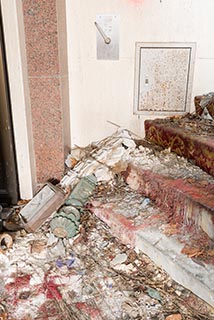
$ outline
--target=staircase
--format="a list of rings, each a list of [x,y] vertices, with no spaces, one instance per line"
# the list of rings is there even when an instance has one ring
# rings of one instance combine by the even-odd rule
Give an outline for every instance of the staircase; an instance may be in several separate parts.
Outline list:
[[[189,117],[152,120],[145,121],[146,139],[152,144],[147,146],[141,146],[138,153],[131,159],[125,172],[123,172],[126,184],[122,184],[104,194],[100,193],[99,200],[92,201],[91,211],[108,224],[113,235],[117,237],[124,243],[144,252],[159,266],[165,269],[173,279],[190,290],[214,308],[214,176],[214,127],[212,122],[206,120],[202,121],[199,116],[187,116]],[[159,150],[153,144],[162,146],[164,150]]]

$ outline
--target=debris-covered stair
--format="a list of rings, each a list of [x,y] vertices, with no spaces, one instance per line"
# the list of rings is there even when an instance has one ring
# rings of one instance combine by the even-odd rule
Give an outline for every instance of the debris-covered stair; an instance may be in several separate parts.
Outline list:
[[[199,96],[195,97],[195,114],[189,115],[179,118],[174,117],[165,119],[147,120],[145,122],[145,129],[146,139],[165,148],[167,148],[181,156],[183,156],[193,161],[197,165],[210,174],[214,176],[214,98],[214,94],[212,93],[203,96]]]
[[[94,193],[94,197],[88,207],[91,211],[108,225],[113,235],[119,238],[123,243],[143,252],[149,256],[157,265],[165,269],[171,277],[214,307],[214,225],[213,217],[214,205],[214,178],[206,172],[186,159],[171,152],[170,148],[164,149],[145,141],[136,141],[128,130],[119,129],[115,134],[83,149],[74,150],[70,156],[71,168],[60,182],[60,187],[66,190],[73,189],[86,176],[95,175],[98,186],[98,190]],[[67,207],[54,215],[50,224],[52,231],[56,236],[69,238],[72,234],[66,231],[68,226],[65,222],[70,211]],[[72,209],[69,222],[74,222],[76,227],[79,222],[73,221],[75,215]],[[81,153],[80,158],[73,161],[77,152]],[[75,227],[75,232],[79,230]]]
[[[164,268],[175,280],[189,289],[214,307],[214,281],[213,277],[214,271],[214,178],[210,175],[186,159],[171,152],[173,150],[172,146],[160,144],[168,149],[160,151],[152,146],[148,147],[141,146],[134,151],[127,168],[123,173],[127,185],[120,188],[118,195],[117,188],[106,194],[101,195],[92,202],[92,211],[109,225],[113,234],[120,238],[124,243],[129,244],[137,250],[141,250],[145,253],[158,265]],[[203,159],[213,159],[213,150],[208,153],[204,153],[202,164],[210,162]],[[190,146],[198,147],[191,142],[190,131],[187,140]],[[172,126],[172,133],[175,129],[174,119],[168,121]],[[206,171],[212,172],[214,165],[206,166]],[[195,124],[193,120],[193,138],[195,138]],[[149,126],[147,121],[147,138],[151,140],[148,131]],[[175,141],[173,134],[169,141]],[[162,128],[169,132],[165,124]],[[145,201],[149,201],[149,206],[145,205]],[[181,155],[188,157],[184,151]],[[203,145],[199,143],[199,147],[203,149]],[[178,132],[183,132],[180,126]],[[186,147],[186,140],[182,144]],[[159,135],[155,135],[162,141]]]

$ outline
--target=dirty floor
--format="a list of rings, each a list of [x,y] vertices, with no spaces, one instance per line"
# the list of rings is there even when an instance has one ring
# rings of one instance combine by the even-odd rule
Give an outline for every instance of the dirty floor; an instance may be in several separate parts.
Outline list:
[[[0,254],[0,265],[1,269],[0,280],[1,302],[0,306],[1,319],[19,320],[42,319],[58,320],[62,319],[81,320],[117,320],[140,319],[174,320],[185,319],[214,319],[214,311],[202,301],[190,292],[174,282],[166,273],[155,266],[148,257],[122,244],[114,238],[105,224],[87,211],[82,216],[80,234],[73,240],[59,240],[49,233],[49,224],[48,220],[35,234],[27,234],[19,231],[16,235],[13,247],[6,252]]]
[[[196,319],[209,320],[214,320],[214,310],[191,292],[174,282],[164,271],[160,269],[145,255],[121,243],[114,235],[106,224],[92,213],[93,201],[113,203],[116,209],[123,213],[124,218],[132,220],[136,228],[150,218],[155,211],[150,211],[149,199],[136,194],[128,189],[120,173],[124,171],[131,160],[138,162],[146,168],[153,168],[163,173],[172,171],[174,178],[190,178],[198,181],[198,177],[212,185],[213,178],[204,173],[199,169],[190,165],[186,160],[166,152],[137,145],[126,130],[118,130],[115,134],[93,145],[88,149],[76,148],[67,160],[71,168],[60,182],[61,187],[65,189],[74,187],[82,177],[95,174],[98,184],[91,201],[91,206],[88,204],[81,213],[79,232],[74,238],[56,238],[50,227],[51,215],[38,230],[33,233],[27,233],[23,230],[10,233],[13,238],[13,245],[2,243],[11,237],[1,240],[0,261],[0,320],[94,320],[131,320],[135,319],[178,320]],[[11,225],[6,223],[7,230],[12,230]],[[206,257],[198,263],[204,263]]]

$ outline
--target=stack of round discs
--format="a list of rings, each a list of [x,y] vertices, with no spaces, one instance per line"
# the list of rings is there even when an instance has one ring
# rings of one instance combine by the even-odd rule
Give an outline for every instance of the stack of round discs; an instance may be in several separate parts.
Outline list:
[[[61,207],[59,211],[55,213],[50,223],[50,226],[52,231],[54,235],[60,238],[71,238],[75,236],[78,232],[79,231],[80,217],[80,213],[75,207],[71,206],[65,206]]]

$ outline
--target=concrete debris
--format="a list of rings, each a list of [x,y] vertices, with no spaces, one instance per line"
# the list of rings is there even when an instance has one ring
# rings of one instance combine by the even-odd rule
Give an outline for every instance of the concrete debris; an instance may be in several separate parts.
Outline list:
[[[148,257],[142,254],[138,254],[132,249],[127,246],[123,245],[114,238],[104,224],[94,216],[84,212],[81,221],[84,232],[79,236],[79,240],[71,245],[61,239],[53,242],[53,238],[49,233],[49,223],[45,223],[42,228],[31,234],[27,234],[23,237],[18,233],[13,247],[4,254],[0,254],[1,286],[0,305],[4,306],[2,312],[7,314],[7,319],[62,319],[62,313],[64,319],[86,319],[90,320],[101,319],[115,320],[136,319],[157,319],[164,320],[169,316],[181,315],[183,319],[214,319],[211,309],[187,290],[183,288],[180,298],[176,293],[178,287],[165,272],[153,264]],[[130,265],[129,270],[117,268],[123,265]],[[32,252],[32,243],[38,250]],[[52,238],[48,245],[48,237]]]
[[[149,170],[164,175],[168,175],[175,179],[181,178],[197,180],[199,176],[202,181],[213,182],[214,179],[197,167],[191,165],[188,161],[165,150],[161,152],[155,152],[152,148],[141,146],[137,148],[134,140],[129,132],[123,129],[118,129],[117,132],[99,142],[93,143],[89,146],[85,148],[76,148],[71,152],[71,156],[75,158],[78,162],[63,178],[58,186],[54,186],[49,183],[45,184],[41,190],[37,193],[33,199],[22,208],[19,214],[21,221],[20,225],[28,232],[35,232],[56,210],[62,206],[68,194],[68,189],[73,189],[72,193],[68,200],[67,204],[77,207],[76,193],[80,185],[78,183],[81,179],[93,175],[96,179],[98,183],[114,181],[115,176],[126,170],[128,163],[132,163],[143,166],[144,170]],[[58,219],[63,226],[70,222],[71,232],[57,229],[54,233],[60,237],[74,237],[78,231],[79,222],[78,219],[74,219],[74,214],[72,211],[69,219],[63,208],[55,214],[52,224],[55,231]],[[136,191],[139,187],[138,181],[131,176],[127,178],[127,183]],[[87,184],[86,180],[82,180],[80,184]],[[7,229],[11,231],[9,224],[5,224]],[[146,202],[150,200],[146,200],[141,206],[146,206]],[[64,209],[68,212],[70,209]],[[73,188],[77,185],[77,189]]]
[[[85,148],[77,147],[71,149],[70,155],[69,153],[65,161],[66,166],[71,169],[80,161],[88,155],[93,150],[93,146],[89,146]]]
[[[121,264],[125,262],[126,262],[127,258],[127,255],[124,253],[120,254],[119,254],[111,261],[110,265],[114,267],[115,266],[119,264]]]
[[[39,192],[34,197],[20,212],[21,224],[27,232],[34,232],[44,223],[51,214],[62,206],[69,188],[73,189],[77,185],[68,200],[72,206],[76,206],[75,202],[77,201],[75,192],[80,194],[78,188],[82,188],[81,195],[84,199],[79,200],[84,202],[88,197],[87,192],[83,197],[87,183],[95,186],[94,182],[92,178],[87,181],[86,176],[95,176],[97,181],[111,181],[114,177],[113,167],[121,163],[124,163],[128,161],[130,154],[135,148],[136,146],[134,141],[127,130],[119,129],[115,134],[99,142],[93,144],[85,148],[74,148],[66,161],[67,165],[72,168],[64,177],[57,187],[49,183],[45,184]],[[60,212],[55,214],[52,224],[55,234],[60,237],[71,237],[75,236],[78,230],[78,218],[76,224],[72,224],[73,212],[69,218],[62,209]],[[65,231],[64,228],[66,225],[68,221],[70,224],[71,231]],[[60,230],[57,226],[58,222],[62,226]],[[78,183],[81,178],[85,178],[81,181],[80,186]],[[73,195],[73,201],[71,198]]]
[[[86,158],[83,158],[81,162],[76,165],[73,169],[69,171],[65,177],[61,180],[60,185],[63,187],[71,186],[73,187],[81,177],[93,174],[96,176],[98,181],[110,181],[114,175],[112,171],[112,167],[116,166],[120,161],[127,162],[131,153],[135,149],[136,145],[130,134],[127,130],[122,129],[118,129],[118,131],[111,136],[106,138],[101,141],[92,144],[93,148]]]
[[[203,109],[209,105],[211,103],[213,103],[214,99],[214,92],[209,92],[211,93],[206,94],[201,97],[201,99],[200,103],[199,103],[202,109]]]
[[[65,199],[65,192],[59,188],[47,182],[42,188],[26,206],[20,211],[21,223],[24,229],[29,232],[34,232],[46,221],[48,217],[62,205]]]
[[[120,173],[125,171],[129,162],[139,163],[145,167],[163,173],[170,169],[174,178],[182,176],[186,178],[202,176],[205,181],[207,176],[184,160],[165,151],[157,153],[150,147],[137,147],[130,133],[126,130],[119,129],[115,134],[84,149],[80,148],[71,151],[66,163],[70,169],[57,187],[47,183],[28,204],[21,209],[20,214],[22,225],[29,233],[15,232],[13,246],[6,244],[10,241],[5,237],[4,242],[7,250],[0,254],[0,307],[0,317],[7,319],[33,319],[106,320],[150,319],[169,320],[190,319],[214,320],[214,313],[213,309],[186,289],[176,284],[163,270],[159,268],[145,255],[134,250],[130,243],[123,244],[112,235],[107,225],[88,211],[93,202],[101,203],[105,197],[106,217],[110,217],[108,210],[112,206],[116,211],[110,222],[115,225],[119,222],[125,222],[124,227],[129,227],[128,240],[132,238],[132,231],[137,230],[152,214],[152,201],[147,197],[131,192]],[[162,216],[157,209],[153,212],[157,221]],[[92,194],[95,200],[86,205]],[[116,219],[123,213],[121,221]],[[174,230],[171,226],[167,232]],[[144,225],[146,232],[148,225]]]

